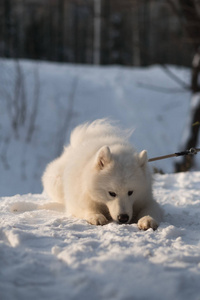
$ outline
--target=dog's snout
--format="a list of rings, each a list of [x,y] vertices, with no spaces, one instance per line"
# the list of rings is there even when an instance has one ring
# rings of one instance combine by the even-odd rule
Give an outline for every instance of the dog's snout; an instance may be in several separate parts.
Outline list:
[[[129,216],[126,214],[120,214],[120,216],[119,214],[117,218],[119,223],[127,223],[129,219]]]

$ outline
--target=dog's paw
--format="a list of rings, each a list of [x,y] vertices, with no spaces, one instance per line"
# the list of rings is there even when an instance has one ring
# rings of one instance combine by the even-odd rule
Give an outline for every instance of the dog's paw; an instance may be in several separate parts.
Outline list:
[[[105,225],[109,223],[109,222],[106,217],[102,214],[93,214],[89,216],[88,215],[87,222],[93,225]]]
[[[158,228],[158,224],[157,223],[152,217],[148,216],[146,216],[142,217],[140,220],[139,218],[138,225],[139,229],[144,230],[148,230],[146,229],[153,228],[151,229],[156,230]]]

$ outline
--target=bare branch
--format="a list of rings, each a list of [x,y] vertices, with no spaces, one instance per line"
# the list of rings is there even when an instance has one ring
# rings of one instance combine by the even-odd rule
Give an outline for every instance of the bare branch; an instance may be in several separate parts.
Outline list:
[[[59,138],[57,150],[57,155],[60,155],[61,151],[62,148],[63,150],[63,146],[65,141],[66,134],[69,129],[70,124],[73,114],[74,105],[76,94],[77,89],[79,80],[78,76],[75,76],[73,80],[72,87],[69,94],[68,101],[68,108],[65,117],[62,127],[59,132]]]
[[[35,68],[34,73],[34,82],[35,80],[34,93],[33,106],[32,111],[30,117],[29,126],[27,132],[26,141],[27,143],[31,141],[33,133],[35,129],[35,123],[37,115],[39,103],[40,89],[40,84],[38,70],[39,69]]]
[[[164,65],[161,65],[161,68],[162,66],[164,72],[177,83],[181,86],[181,89],[175,88],[170,88],[158,86],[142,83],[138,83],[138,86],[152,90],[159,92],[166,93],[182,93],[186,91],[191,91],[191,86],[178,77],[178,76],[169,69],[168,66]]]
[[[169,88],[158,86],[142,83],[138,82],[137,85],[142,88],[144,88],[158,92],[167,93],[185,93],[186,90],[190,90],[190,88],[184,88],[180,89],[176,88]]]
[[[12,125],[16,138],[20,137],[19,136],[19,127],[23,125],[24,125],[26,117],[27,102],[26,95],[25,91],[24,78],[21,66],[18,60],[16,60],[15,65],[14,87],[13,96],[12,94],[11,102],[8,106],[8,107],[11,111],[12,120],[11,118]]]
[[[191,86],[186,83],[186,82],[181,79],[174,73],[168,68],[169,67],[165,65],[161,65],[161,66],[168,76],[172,78],[175,81],[183,88],[189,90],[191,90]]]

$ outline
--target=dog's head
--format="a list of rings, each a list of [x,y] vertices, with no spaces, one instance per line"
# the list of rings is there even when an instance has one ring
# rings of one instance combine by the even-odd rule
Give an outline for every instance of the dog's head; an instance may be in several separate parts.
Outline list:
[[[130,146],[118,145],[109,147],[107,146],[102,147],[97,153],[93,162],[93,166],[91,172],[89,186],[90,194],[93,200],[106,204],[106,205],[113,220],[119,223],[129,223],[133,216],[134,210],[133,212],[134,203],[137,210],[144,200],[147,190],[151,189],[151,184],[147,164],[147,154],[145,150],[137,154]]]

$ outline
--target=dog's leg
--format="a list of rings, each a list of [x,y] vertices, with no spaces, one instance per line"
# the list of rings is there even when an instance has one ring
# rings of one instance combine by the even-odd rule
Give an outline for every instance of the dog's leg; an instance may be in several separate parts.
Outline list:
[[[162,218],[162,212],[160,207],[153,199],[150,203],[141,210],[138,216],[138,225],[139,229],[144,230],[151,228],[154,230],[156,230],[157,229]]]
[[[105,225],[109,223],[112,219],[110,216],[108,208],[104,205],[105,204],[95,202],[91,200],[89,201],[87,201],[87,208],[84,212],[84,219],[89,223],[93,225]]]
[[[89,224],[96,225],[104,225],[109,223],[111,219],[108,209],[104,204],[96,202],[90,199],[89,195],[85,195],[85,196],[81,198],[81,202],[76,203],[72,202],[66,200],[66,211],[68,216],[73,216],[79,219],[81,219],[86,220]],[[75,207],[74,203],[75,204],[77,205]]]
[[[93,225],[105,225],[109,223],[109,221],[103,214],[99,213],[91,212],[87,212],[89,213],[85,214],[85,218],[84,219],[89,223]]]
[[[137,224],[138,224],[139,229],[144,230],[148,230],[146,229],[153,228],[151,229],[156,230],[158,228],[158,224],[155,219],[148,215],[145,216],[139,219]]]

